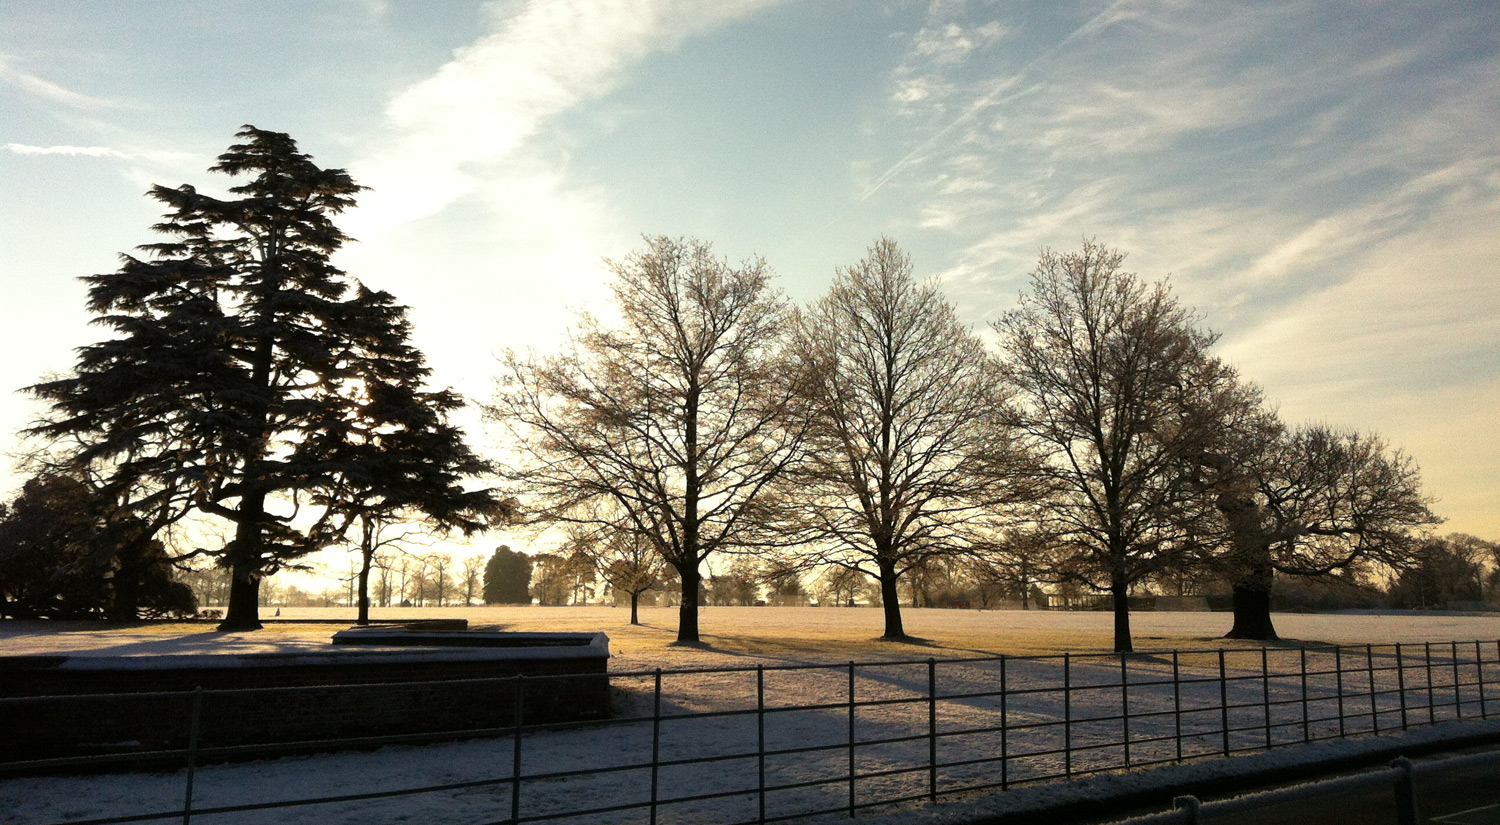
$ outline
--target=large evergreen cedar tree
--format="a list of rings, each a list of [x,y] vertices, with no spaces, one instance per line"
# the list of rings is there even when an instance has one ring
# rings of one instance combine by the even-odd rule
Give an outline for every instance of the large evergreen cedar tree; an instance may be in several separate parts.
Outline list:
[[[798,363],[797,392],[809,423],[804,457],[790,468],[772,501],[776,527],[788,539],[817,553],[810,561],[844,565],[873,577],[879,584],[884,615],[884,639],[905,639],[897,586],[903,576],[914,575],[940,558],[973,552],[1000,510],[1034,495],[1030,466],[1009,425],[1009,406],[997,361],[960,321],[935,284],[915,281],[910,258],[890,239],[880,239],[857,265],[839,269],[826,297],[796,316],[792,348]]]
[[[527,466],[513,475],[537,522],[557,521],[626,530],[646,540],[678,572],[682,589],[677,642],[698,643],[701,566],[714,554],[754,543],[755,508],[765,489],[799,453],[800,430],[782,426],[790,399],[779,349],[788,309],[770,284],[771,272],[758,258],[736,267],[716,258],[706,242],[653,237],[644,250],[611,265],[615,278],[611,289],[622,323],[610,328],[589,315],[582,316],[565,352],[548,358],[506,357],[498,394],[487,414],[509,426]]]
[[[458,480],[483,466],[443,418],[461,402],[452,393],[424,391],[419,384],[428,374],[420,354],[409,345],[405,310],[386,293],[368,290],[334,266],[329,257],[349,239],[332,223],[361,189],[344,170],[319,168],[287,135],[246,126],[211,170],[243,179],[224,200],[189,187],[154,187],[149,194],[169,209],[155,230],[169,239],[143,246],[143,258],[126,255],[119,271],[89,277],[89,308],[116,337],[80,349],[74,375],[29,388],[51,404],[51,414],[29,432],[77,444],[70,461],[102,470],[108,488],[146,491],[132,500],[138,511],[171,506],[227,520],[234,536],[219,554],[233,574],[223,630],[258,629],[257,596],[260,581],[307,553],[341,540],[349,527],[416,513],[470,531],[495,505],[490,493],[464,493]]]
[[[1113,595],[1114,645],[1118,652],[1132,651],[1128,597],[1132,585],[1165,570],[1190,546],[1193,530],[1184,515],[1190,511],[1197,488],[1185,482],[1180,456],[1211,440],[1216,423],[1208,416],[1188,416],[1196,389],[1223,385],[1213,374],[1223,368],[1205,354],[1215,337],[1196,328],[1196,317],[1178,304],[1165,284],[1149,285],[1122,269],[1123,254],[1088,240],[1076,253],[1043,252],[1032,275],[1031,291],[993,326],[1008,357],[1004,367],[1019,402],[1018,422],[1030,446],[1046,458],[1040,467],[1054,494],[1046,507],[1043,530],[1063,547],[1066,559],[1055,574]]]

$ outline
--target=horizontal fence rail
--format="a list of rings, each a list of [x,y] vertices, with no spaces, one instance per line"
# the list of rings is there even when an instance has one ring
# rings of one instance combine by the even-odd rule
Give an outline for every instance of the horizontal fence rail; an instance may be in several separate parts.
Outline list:
[[[1444,643],[1018,656],[610,673],[613,714],[609,719],[535,724],[527,721],[528,698],[549,695],[568,675],[478,679],[515,708],[510,724],[477,730],[219,747],[203,724],[205,704],[235,702],[247,694],[294,701],[300,688],[0,698],[0,714],[87,713],[100,703],[171,700],[179,708],[186,747],[0,762],[0,776],[171,768],[179,774],[181,807],[71,820],[71,825],[109,825],[314,806],[421,797],[437,812],[462,803],[477,822],[769,823],[830,814],[853,816],[863,809],[1121,770],[1398,730],[1450,720],[1490,718],[1500,661],[1500,641]],[[424,744],[459,737],[483,739],[484,758],[445,771],[454,781],[274,800],[246,798],[247,789],[232,780],[236,760],[335,749]]]

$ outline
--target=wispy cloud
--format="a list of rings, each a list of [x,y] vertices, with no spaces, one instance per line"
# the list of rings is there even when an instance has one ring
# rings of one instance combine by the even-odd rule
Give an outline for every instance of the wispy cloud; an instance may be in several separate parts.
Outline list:
[[[20,155],[38,156],[49,155],[98,157],[114,157],[118,158],[129,157],[126,153],[107,147],[95,146],[77,146],[65,145],[37,146],[18,143],[6,143],[3,148],[7,151]]]
[[[1034,92],[1029,76],[1075,40],[1128,17],[1123,11],[1129,0],[1116,0],[1017,70],[981,81],[978,92],[963,100],[963,90],[946,75],[967,60],[973,52],[999,44],[1012,30],[994,20],[967,25],[954,21],[967,15],[967,3],[933,3],[929,23],[915,34],[912,52],[895,71],[893,98],[909,118],[913,113],[912,103],[929,108],[929,120],[940,124],[934,133],[872,180],[858,197],[864,202],[902,173],[921,162],[933,149],[962,131],[988,111]]]
[[[1450,23],[1394,41],[1392,32],[1414,29],[1402,16],[1306,3],[1214,10],[1152,2],[1118,2],[1088,16],[1054,44],[1037,43],[1034,32],[1018,31],[990,51],[986,73],[957,71],[929,58],[921,34],[891,81],[897,91],[914,76],[930,76],[929,86],[948,89],[942,100],[894,102],[898,116],[928,134],[911,153],[876,178],[863,194],[868,198],[912,167],[898,197],[921,199],[925,226],[975,238],[954,264],[971,270],[993,263],[1003,248],[1028,257],[1041,245],[1070,243],[1087,233],[1116,244],[1131,235],[1147,247],[1154,240],[1192,243],[1180,231],[1185,223],[1241,223],[1239,233],[1217,232],[1169,254],[1196,257],[1231,293],[1251,282],[1283,280],[1326,262],[1340,247],[1393,236],[1418,219],[1433,193],[1412,196],[1410,186],[1473,186],[1495,152],[1486,138],[1500,125],[1500,90],[1483,78],[1500,69],[1495,56],[1474,56],[1444,65],[1445,39],[1459,40],[1480,22]],[[937,5],[928,29],[973,29],[994,6]],[[1471,178],[1438,180],[1431,176],[1454,165],[1464,166]],[[1311,285],[1328,284],[1342,276],[1325,271]],[[1204,259],[1203,242],[1220,248]]]
[[[490,33],[456,51],[453,59],[431,76],[399,93],[388,108],[391,137],[381,149],[361,164],[362,176],[376,188],[360,219],[385,224],[414,220],[432,214],[473,190],[478,178],[504,173],[491,167],[522,148],[550,118],[616,87],[634,64],[652,53],[670,49],[683,39],[771,5],[777,0],[738,0],[706,4],[681,0],[543,0],[522,5],[493,3],[488,6]]]
[[[573,314],[604,295],[604,257],[622,254],[636,238],[613,211],[611,194],[569,178],[565,154],[546,137],[558,117],[627,83],[634,67],[649,57],[776,3],[781,0],[537,0],[526,3],[490,3],[485,33],[426,78],[396,93],[387,110],[387,129],[363,160],[350,165],[354,176],[372,189],[343,223],[361,243],[347,250],[348,267],[373,281],[400,287],[403,299],[418,307],[418,328],[433,362],[463,365],[463,373],[443,377],[471,394],[485,394],[493,367],[488,357],[505,347],[549,346]],[[448,264],[434,271],[428,262],[441,257]]]
[[[75,91],[53,82],[15,67],[8,56],[0,53],[0,81],[13,86],[33,96],[74,109],[85,110],[93,110],[119,108],[121,104]]]
[[[102,159],[122,164],[121,174],[137,188],[144,190],[160,180],[164,174],[170,179],[199,174],[207,164],[206,159],[197,154],[172,150],[146,149],[128,147],[124,149],[104,146],[51,145],[41,146],[13,142],[0,145],[0,149],[11,154],[35,158],[77,158]]]
[[[1428,398],[1443,395],[1464,408],[1500,385],[1500,245],[1493,228],[1500,223],[1500,88],[1492,80],[1500,70],[1493,37],[1500,9],[1474,6],[1464,15],[1434,15],[1421,4],[1287,3],[1230,7],[1140,0],[1059,7],[1082,23],[1030,26],[1007,19],[1005,6],[935,3],[928,30],[971,29],[996,15],[1008,35],[961,61],[942,62],[918,35],[891,83],[892,121],[906,124],[916,149],[876,177],[865,195],[918,201],[917,225],[960,243],[944,275],[957,304],[976,321],[992,316],[1020,288],[1040,246],[1070,247],[1089,235],[1130,252],[1129,266],[1152,278],[1164,275],[1226,335],[1222,349],[1283,402],[1291,417],[1330,417],[1341,423],[1384,430],[1394,438],[1455,429],[1439,422]],[[1500,440],[1487,435],[1441,470],[1447,479],[1474,478],[1479,457],[1500,454]],[[930,95],[902,94],[916,77]]]

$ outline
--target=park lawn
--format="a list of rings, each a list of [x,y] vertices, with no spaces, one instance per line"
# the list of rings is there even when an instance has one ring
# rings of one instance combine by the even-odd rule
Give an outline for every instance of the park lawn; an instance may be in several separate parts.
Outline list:
[[[518,631],[601,631],[609,635],[613,670],[888,660],[1110,651],[1112,642],[1112,616],[1106,612],[903,609],[905,625],[914,642],[882,641],[882,611],[870,608],[708,607],[701,614],[702,646],[676,647],[677,608],[642,607],[640,626],[630,626],[627,607],[476,606],[470,607],[375,608],[371,615],[378,619],[464,618],[473,626]],[[354,620],[351,608],[304,608],[262,609],[267,628],[256,632],[216,633],[209,622],[152,622],[121,626],[82,622],[0,622],[0,651],[9,656],[71,652],[90,655],[135,655],[288,651],[324,648],[332,633]],[[1405,611],[1383,613],[1277,614],[1274,619],[1286,646],[1500,639],[1500,615],[1468,615]],[[1231,619],[1224,613],[1142,611],[1132,614],[1135,648],[1140,651],[1257,648],[1258,643],[1221,639]],[[319,620],[310,625],[293,620]]]

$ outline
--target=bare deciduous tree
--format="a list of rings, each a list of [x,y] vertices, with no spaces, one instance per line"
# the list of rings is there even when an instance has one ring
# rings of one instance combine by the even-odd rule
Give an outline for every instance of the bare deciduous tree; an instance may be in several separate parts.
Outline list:
[[[622,527],[603,530],[581,526],[573,532],[565,546],[583,554],[593,565],[599,576],[614,593],[629,596],[631,625],[639,625],[639,601],[643,593],[659,589],[666,583],[668,576],[667,564],[649,540]]]
[[[1249,445],[1236,450],[1234,440],[1226,439],[1219,450],[1198,455],[1206,482],[1225,525],[1227,551],[1218,561],[1233,586],[1234,623],[1226,637],[1263,640],[1278,639],[1270,614],[1270,594],[1274,575],[1321,576],[1368,561],[1396,571],[1410,565],[1421,547],[1420,531],[1439,523],[1423,494],[1417,465],[1399,450],[1392,450],[1377,436],[1316,426],[1287,431],[1269,415],[1262,425],[1239,443]]]
[[[853,607],[857,598],[865,593],[871,582],[867,575],[856,569],[839,565],[833,565],[828,567],[816,582],[820,606],[846,606]]]
[[[486,559],[481,555],[473,555],[464,558],[462,568],[462,578],[461,585],[464,596],[464,606],[470,606],[477,595],[482,595],[483,583],[483,576],[486,565]]]
[[[601,523],[595,514],[613,508],[624,514],[630,531],[645,538],[680,575],[682,590],[678,643],[699,642],[698,601],[701,565],[713,554],[748,542],[752,508],[765,488],[797,454],[801,434],[781,426],[788,400],[787,384],[775,358],[786,315],[784,303],[771,287],[768,266],[756,258],[736,268],[715,257],[706,242],[650,237],[646,250],[612,264],[614,300],[624,323],[613,329],[584,314],[565,353],[546,359],[505,358],[505,376],[487,415],[509,426],[524,464],[510,477],[532,510],[533,522]]]
[[[1050,580],[1055,559],[1052,537],[1037,529],[1012,525],[993,534],[967,562],[967,573],[974,581],[982,603],[987,602],[990,594],[1020,601],[1023,610],[1031,610],[1033,593],[1038,590],[1040,584]]]
[[[761,561],[760,580],[764,586],[769,603],[775,606],[802,606],[807,604],[809,597],[802,579],[805,571],[801,565],[781,557],[771,557]]]
[[[575,547],[564,546],[560,554],[539,554],[534,557],[534,575],[532,579],[532,593],[539,604],[546,606],[556,606],[585,603],[580,598],[580,592],[586,594],[595,577],[594,567],[587,558]]]
[[[857,265],[839,270],[827,296],[797,316],[794,350],[800,363],[798,391],[809,419],[806,456],[785,476],[785,491],[774,499],[785,531],[828,561],[862,571],[879,581],[884,613],[884,639],[905,638],[896,585],[901,578],[940,557],[967,552],[975,525],[1027,491],[1026,465],[1007,424],[1008,408],[997,362],[960,321],[935,284],[920,284],[913,278],[910,258],[891,239],[880,239]]]
[[[1063,254],[1044,249],[1021,304],[993,325],[1007,354],[1006,370],[1021,402],[1020,422],[1033,446],[1047,456],[1043,469],[1057,489],[1045,527],[1076,561],[1064,574],[1114,597],[1114,649],[1132,651],[1128,599],[1132,584],[1159,571],[1186,538],[1180,516],[1192,489],[1181,481],[1180,456],[1187,444],[1201,444],[1202,437],[1182,414],[1184,377],[1209,365],[1205,354],[1215,337],[1198,329],[1196,316],[1180,306],[1165,283],[1149,284],[1121,269],[1124,254],[1087,240],[1079,251]]]
[[[1456,533],[1422,542],[1413,553],[1408,565],[1392,583],[1389,592],[1393,607],[1453,609],[1453,601],[1480,601],[1484,596],[1484,563],[1500,551],[1500,545],[1484,541],[1470,535]]]
[[[443,606],[446,598],[453,591],[453,583],[451,573],[453,566],[453,560],[451,554],[434,552],[423,556],[428,568],[428,587],[427,591],[436,601],[438,607]]]

